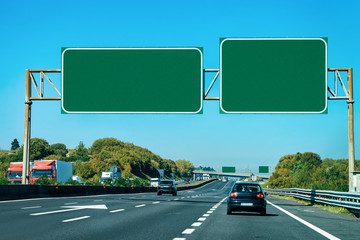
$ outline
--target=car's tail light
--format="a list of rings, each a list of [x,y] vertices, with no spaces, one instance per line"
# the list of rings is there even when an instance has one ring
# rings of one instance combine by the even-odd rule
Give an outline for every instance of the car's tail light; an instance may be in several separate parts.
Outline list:
[[[234,198],[238,196],[237,192],[231,192],[229,196],[230,198]]]
[[[265,198],[264,194],[260,193],[258,193],[257,196],[257,198]]]

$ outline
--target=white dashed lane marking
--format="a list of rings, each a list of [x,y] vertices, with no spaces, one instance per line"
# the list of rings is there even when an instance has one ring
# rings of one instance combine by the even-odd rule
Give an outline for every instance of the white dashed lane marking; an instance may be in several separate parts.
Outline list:
[[[84,217],[80,217],[71,219],[64,220],[61,222],[70,222],[84,219],[89,218],[91,217],[89,216],[82,216]]]
[[[32,209],[41,208],[41,206],[32,206],[28,207],[22,207],[21,209],[25,210],[26,209]]]
[[[182,234],[191,234],[196,230],[194,229],[187,229],[183,231]]]
[[[224,198],[210,209],[207,213],[203,214],[203,216],[199,218],[198,218],[197,222],[195,222],[190,226],[194,227],[198,227],[202,225],[202,221],[203,223],[210,215],[212,213],[216,210],[216,208],[226,200],[226,197]],[[196,229],[197,228],[187,228],[189,229],[185,229],[182,233],[183,234],[189,235],[193,233]],[[184,240],[187,238],[175,238],[173,240]]]
[[[143,204],[135,206],[136,208],[137,206],[137,208],[146,206],[146,204]]]
[[[196,227],[201,225],[203,223],[201,222],[195,222],[190,226],[195,226]]]
[[[114,210],[110,211],[110,213],[114,213],[124,211],[126,209],[116,209],[118,210]]]

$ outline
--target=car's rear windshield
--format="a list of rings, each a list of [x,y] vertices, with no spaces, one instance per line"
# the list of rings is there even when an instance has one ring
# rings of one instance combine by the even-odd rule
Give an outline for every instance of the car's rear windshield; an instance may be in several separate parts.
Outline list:
[[[249,184],[236,184],[233,191],[236,192],[251,192],[249,193],[253,192],[258,193],[256,192],[261,192],[261,189],[259,185]]]
[[[173,184],[173,182],[171,181],[161,181],[160,184]]]

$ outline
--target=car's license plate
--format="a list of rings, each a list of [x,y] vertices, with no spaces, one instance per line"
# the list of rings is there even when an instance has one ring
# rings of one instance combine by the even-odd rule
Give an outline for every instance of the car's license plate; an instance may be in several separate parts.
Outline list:
[[[241,203],[241,206],[253,206],[253,203]]]

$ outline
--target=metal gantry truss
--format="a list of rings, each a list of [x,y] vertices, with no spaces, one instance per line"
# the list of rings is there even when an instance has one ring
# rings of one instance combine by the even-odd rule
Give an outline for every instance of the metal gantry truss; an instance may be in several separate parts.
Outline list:
[[[39,69],[35,70],[26,70],[26,87],[25,110],[24,144],[23,163],[23,167],[22,184],[29,184],[29,168],[31,125],[31,105],[33,100],[61,100],[61,93],[46,74],[49,73],[61,73],[61,69]],[[335,73],[334,80],[334,89],[328,88],[329,93],[332,95],[327,98],[330,100],[347,100],[348,108],[348,132],[349,154],[349,191],[353,191],[354,187],[353,183],[354,163],[355,156],[354,155],[354,127],[353,120],[354,116],[353,111],[353,87],[352,68],[329,68],[327,71]],[[203,100],[220,100],[220,97],[207,97],[210,91],[218,78],[220,73],[220,69],[204,69],[203,80]],[[44,97],[44,78],[47,80],[58,94],[58,97]],[[215,72],[217,73],[206,90],[205,85],[205,73],[211,73]],[[339,73],[344,71],[347,72],[347,89]],[[33,73],[40,73],[40,90],[33,74]],[[32,97],[31,90],[31,82],[32,82],[38,95],[37,97]],[[340,96],[338,92],[338,82],[339,82],[345,95],[346,96]]]
[[[29,184],[30,155],[30,148],[31,126],[31,106],[33,100],[61,100],[61,94],[46,74],[47,73],[59,73],[62,71],[59,69],[49,69],[31,70],[27,69],[26,72],[26,79],[25,102],[25,117],[24,134],[23,157],[23,165],[22,180],[22,184]],[[46,78],[55,90],[59,95],[59,97],[44,97],[44,77]],[[33,74],[33,73],[40,73],[40,90]],[[38,97],[32,97],[32,93],[31,82],[32,82],[38,94]]]
[[[330,100],[347,100],[348,108],[348,148],[349,160],[348,158],[349,164],[349,192],[353,192],[355,188],[353,178],[355,161],[354,142],[354,117],[353,106],[354,102],[353,95],[353,68],[329,68],[328,71],[335,73],[334,86],[334,91],[328,87],[328,90],[332,96],[327,98]],[[344,83],[341,77],[340,72],[347,72],[347,90]],[[339,81],[344,92],[345,96],[338,96],[338,83]]]

